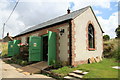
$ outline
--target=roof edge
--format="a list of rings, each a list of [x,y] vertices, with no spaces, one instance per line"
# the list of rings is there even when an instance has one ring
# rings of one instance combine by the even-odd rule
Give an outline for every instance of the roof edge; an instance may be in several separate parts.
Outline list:
[[[74,19],[85,12],[87,9],[91,7],[92,6],[87,6],[80,9],[83,9],[88,8],[80,14],[78,15],[74,18],[72,19]]]
[[[37,29],[29,32],[25,33],[19,35],[19,34],[13,37],[14,38],[24,35],[28,33],[33,32],[35,31],[44,29],[49,27],[53,25],[56,25],[64,23],[70,20],[71,20],[73,19],[69,19],[67,20],[53,24],[46,26],[42,28]]]
[[[104,32],[96,16],[91,6],[90,7],[90,8],[98,24],[99,25],[102,32],[103,34]]]

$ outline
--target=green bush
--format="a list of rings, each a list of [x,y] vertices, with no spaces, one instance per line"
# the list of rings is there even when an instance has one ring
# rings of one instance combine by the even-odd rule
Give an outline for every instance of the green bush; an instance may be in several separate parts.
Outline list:
[[[24,66],[30,63],[22,58],[24,57],[21,56],[21,54],[16,54],[18,55],[13,56],[11,59],[12,62],[16,64],[18,64],[22,66]]]
[[[20,65],[24,66],[28,64],[28,62],[26,61],[21,61]]]
[[[54,68],[58,68],[62,67],[62,63],[60,62],[58,62],[54,60],[51,62],[51,64],[53,67]]]
[[[105,58],[116,58],[116,60],[120,61],[120,47],[119,42],[120,40],[116,39],[112,39],[114,40],[104,41],[104,49],[103,54]]]
[[[118,62],[119,60],[120,62],[120,52],[116,51],[116,55],[114,56]]]
[[[120,63],[120,42],[118,42],[118,47],[116,51],[117,55],[115,56],[116,60],[118,60]]]
[[[11,60],[6,60],[5,62],[8,64],[12,64],[14,62]]]
[[[110,40],[110,36],[108,35],[104,35],[103,38],[104,41]]]
[[[60,62],[56,62],[53,66],[54,68],[58,68],[62,67],[62,63]]]
[[[104,52],[103,50],[104,57],[109,58],[113,57],[114,53],[112,52],[114,47],[114,44],[108,43],[104,43]]]

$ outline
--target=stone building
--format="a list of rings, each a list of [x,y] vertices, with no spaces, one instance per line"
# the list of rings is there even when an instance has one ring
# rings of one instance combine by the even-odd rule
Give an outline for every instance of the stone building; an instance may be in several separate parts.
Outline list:
[[[27,29],[14,37],[15,40],[21,40],[22,43],[29,43],[29,61],[47,61],[49,65],[50,63],[54,61],[62,62],[63,64],[68,65],[76,66],[80,64],[88,63],[88,59],[92,57],[101,57],[103,52],[103,31],[92,9],[90,6],[87,6],[87,7],[71,12],[68,10],[67,14],[64,15],[50,20],[46,22],[42,23]]]

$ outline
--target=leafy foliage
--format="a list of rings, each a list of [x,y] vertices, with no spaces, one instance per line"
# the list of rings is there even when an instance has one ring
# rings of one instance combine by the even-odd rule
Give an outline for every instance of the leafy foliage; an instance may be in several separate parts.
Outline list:
[[[106,41],[110,39],[110,36],[108,35],[104,35],[103,38],[104,41]]]
[[[112,58],[114,54],[115,53],[112,53],[114,46],[114,44],[110,43],[104,43],[104,49],[103,53],[105,58]]]
[[[18,64],[22,66],[24,66],[30,63],[26,60],[25,61],[23,56],[20,55],[22,54],[18,54],[14,56],[11,58],[11,59],[13,63]]]
[[[120,40],[118,39],[112,39],[114,40],[105,41],[104,44],[104,49],[103,53],[104,57],[109,58],[116,58],[116,60],[120,61],[120,46],[119,42]]]
[[[116,30],[115,30],[117,38],[120,38],[120,24],[117,29],[116,27]]]
[[[58,62],[54,60],[50,63],[52,63],[53,68],[58,68],[62,67],[62,62]]]

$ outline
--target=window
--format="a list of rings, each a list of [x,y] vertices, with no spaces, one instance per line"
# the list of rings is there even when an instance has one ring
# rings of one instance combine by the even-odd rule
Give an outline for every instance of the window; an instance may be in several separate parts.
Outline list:
[[[94,47],[95,49],[95,44],[94,33],[94,29],[92,24],[89,24],[88,29],[88,47],[93,49]]]

